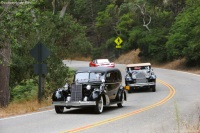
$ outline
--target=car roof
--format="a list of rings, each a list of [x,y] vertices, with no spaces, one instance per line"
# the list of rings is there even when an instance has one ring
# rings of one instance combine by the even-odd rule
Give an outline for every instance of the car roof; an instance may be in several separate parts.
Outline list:
[[[97,61],[111,61],[108,59],[94,59]]]
[[[97,58],[99,59],[94,59],[97,60],[110,60],[106,58]]]
[[[76,72],[76,73],[83,72],[105,72],[114,71],[118,71],[120,70],[116,68],[104,67],[83,67],[79,68]]]
[[[127,64],[126,67],[131,67],[144,66],[151,66],[151,63],[138,63],[136,64]]]

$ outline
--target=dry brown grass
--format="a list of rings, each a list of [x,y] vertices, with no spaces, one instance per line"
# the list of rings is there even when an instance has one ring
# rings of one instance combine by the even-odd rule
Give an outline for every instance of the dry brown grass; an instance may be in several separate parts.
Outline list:
[[[200,68],[196,67],[197,68],[190,68],[186,67],[185,63],[186,61],[184,57],[183,59],[179,59],[174,61],[162,64],[156,63],[152,61],[147,61],[151,63],[153,67],[154,67],[169,69],[183,71],[192,73],[196,74],[200,74]],[[139,49],[135,50],[134,50],[122,55],[117,59],[116,58],[115,63],[125,64],[140,63],[142,62],[140,58],[139,59],[138,55],[140,51]]]
[[[45,100],[40,103],[39,104],[37,100],[28,101],[20,102],[15,102],[11,103],[5,108],[0,108],[0,118],[8,117],[9,116],[13,116],[17,115],[24,114],[32,112],[35,112],[48,109],[47,107],[51,105],[51,100],[50,98],[46,100]]]
[[[153,64],[154,67],[156,67],[168,69],[177,70],[181,71],[188,72],[196,74],[200,74],[200,68],[196,67],[190,68],[186,67],[185,62],[187,61],[185,60],[187,59],[183,58],[181,59],[180,59],[170,62],[163,64]]]
[[[139,63],[140,63],[140,57],[139,59],[138,55],[140,51],[139,49],[135,50],[134,50],[125,54],[121,55],[118,59],[115,60],[115,63],[124,64]]]
[[[64,60],[72,60],[85,61],[89,61],[93,60],[89,57],[77,56],[79,57],[67,58]]]

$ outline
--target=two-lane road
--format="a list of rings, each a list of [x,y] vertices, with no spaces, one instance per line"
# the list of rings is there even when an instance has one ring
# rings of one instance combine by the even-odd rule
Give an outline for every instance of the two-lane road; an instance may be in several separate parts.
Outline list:
[[[154,68],[154,70],[158,78],[157,87],[157,92],[151,92],[145,91],[128,94],[128,101],[124,102],[124,108],[117,108],[116,104],[111,107],[106,108],[102,114],[94,114],[92,110],[84,109],[74,109],[66,110],[64,114],[56,114],[54,110],[45,111],[43,112],[33,113],[25,115],[0,119],[0,133],[51,133],[77,132],[86,133],[103,133],[101,132],[110,133],[158,133],[165,132],[163,133],[179,132],[188,131],[182,123],[186,121],[190,124],[196,120],[200,114],[200,112],[197,112],[199,106],[200,96],[199,98],[200,90],[200,76],[176,71],[168,70],[164,69]],[[68,66],[73,67],[77,67],[88,66],[90,62],[74,61],[63,61]],[[115,66],[122,71],[123,77],[125,76],[125,65],[118,64]]]

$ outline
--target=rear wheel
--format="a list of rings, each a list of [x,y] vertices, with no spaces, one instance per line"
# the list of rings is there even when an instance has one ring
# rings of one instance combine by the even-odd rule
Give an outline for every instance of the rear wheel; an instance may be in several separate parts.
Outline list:
[[[56,113],[61,114],[59,113],[63,113],[64,109],[64,107],[62,106],[55,106],[55,109]]]
[[[95,110],[95,111],[97,114],[101,114],[103,111],[103,105],[104,107],[103,102],[103,97],[101,96],[99,100],[96,101]]]

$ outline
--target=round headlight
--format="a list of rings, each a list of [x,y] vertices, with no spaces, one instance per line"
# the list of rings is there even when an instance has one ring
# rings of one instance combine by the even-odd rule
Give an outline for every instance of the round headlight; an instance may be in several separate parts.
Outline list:
[[[136,79],[136,75],[132,74],[132,79]]]
[[[87,85],[86,88],[88,90],[92,89],[91,88],[91,85]]]
[[[67,90],[68,90],[69,85],[68,84],[67,82],[64,86],[64,89]]]
[[[151,75],[150,78],[151,79],[156,79],[156,76],[155,75]]]

